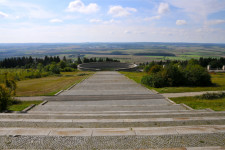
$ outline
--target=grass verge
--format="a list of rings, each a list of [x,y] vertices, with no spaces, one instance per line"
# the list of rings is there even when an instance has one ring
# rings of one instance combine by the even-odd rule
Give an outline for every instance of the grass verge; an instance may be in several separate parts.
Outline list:
[[[183,97],[169,98],[173,101],[178,104],[184,103],[185,104],[189,106],[194,109],[204,109],[209,108],[216,111],[225,111],[225,98],[213,99],[214,100],[204,99],[200,99],[196,96],[197,97]]]
[[[174,93],[191,92],[209,91],[225,91],[225,73],[212,73],[211,75],[214,86],[206,87],[170,87],[158,88],[154,88],[147,86],[146,87],[150,89],[153,89],[160,93]],[[137,82],[137,83],[141,83],[141,80],[144,75],[148,75],[146,73],[142,72],[120,72],[129,78]]]
[[[93,72],[75,71],[77,72],[64,72],[59,76],[53,76],[35,79],[31,79],[17,82],[17,87],[18,85],[17,91],[17,95],[15,96],[51,96],[58,92],[58,91],[67,89],[68,88],[74,84],[76,84],[80,82],[86,78],[93,74]]]
[[[32,104],[36,104],[37,105],[43,102],[44,101],[17,101],[17,103],[10,106],[8,110],[11,111],[21,111],[28,107]]]

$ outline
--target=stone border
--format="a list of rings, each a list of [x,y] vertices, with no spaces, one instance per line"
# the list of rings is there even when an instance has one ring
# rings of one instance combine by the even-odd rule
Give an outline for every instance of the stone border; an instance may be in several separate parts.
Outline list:
[[[49,102],[46,100],[44,101],[43,102],[38,105],[40,106],[44,105]]]
[[[35,104],[31,104],[30,106],[21,111],[21,113],[26,113],[34,107],[37,106]]]
[[[4,136],[58,136],[56,137],[65,136],[70,137],[75,136],[90,137],[105,136],[144,136],[165,135],[190,135],[194,133],[192,132],[196,132],[197,134],[201,134],[224,133],[224,125],[217,125],[211,126],[203,125],[200,125],[196,126],[187,126],[165,127],[145,127],[123,128],[63,128],[65,129],[57,128],[37,128],[33,129],[29,128],[4,128],[4,130],[0,130],[1,135]],[[195,131],[198,130],[197,132]]]
[[[61,90],[55,94],[53,95],[56,96],[57,96],[65,90]]]
[[[190,110],[194,110],[194,109],[190,107],[183,103],[179,104],[181,105],[187,109]]]
[[[168,98],[165,98],[165,100],[166,100],[173,104],[177,104],[176,103]]]

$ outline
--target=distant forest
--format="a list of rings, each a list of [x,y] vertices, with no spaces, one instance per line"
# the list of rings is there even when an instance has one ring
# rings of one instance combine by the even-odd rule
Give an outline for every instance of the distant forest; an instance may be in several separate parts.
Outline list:
[[[222,57],[218,59],[219,58],[204,58],[203,57],[199,58],[197,61],[197,59],[193,59],[194,62],[195,60],[195,62],[203,67],[207,67],[207,65],[211,65],[211,68],[222,68],[223,65],[225,65],[225,58]],[[177,60],[172,60],[174,61],[168,60],[166,61],[162,61],[154,62],[155,64],[162,65],[167,65],[172,63],[175,64],[179,64],[183,66],[186,66],[188,64],[188,60],[183,61]],[[139,64],[141,68],[142,67],[143,67],[151,63],[149,62],[145,63],[141,63]]]
[[[51,57],[46,56],[43,58],[32,58],[31,56],[29,57],[21,57],[5,58],[4,60],[0,61],[0,67],[3,68],[17,68],[15,67],[20,68],[22,67],[27,68],[31,68],[38,65],[39,63],[44,65],[45,66],[51,64],[53,62],[58,63],[62,60],[58,57],[60,56],[53,56],[55,57],[49,56]]]
[[[78,60],[74,62],[73,63],[71,59],[66,59],[66,57],[63,57],[62,61],[59,56],[53,56],[55,57],[50,56],[46,56],[43,58],[32,58],[31,56],[29,57],[18,57],[6,58],[1,61],[0,62],[0,68],[27,68],[25,69],[32,68],[38,68],[36,67],[40,64],[44,66],[51,65],[49,64],[56,63],[56,64],[58,63],[62,64],[62,62],[67,63],[67,66],[71,66],[73,64],[78,65],[78,64],[94,62],[118,62],[120,61],[115,59],[109,58],[87,58],[83,57],[83,58],[78,57],[77,59]],[[75,68],[77,67],[73,67],[71,68]]]

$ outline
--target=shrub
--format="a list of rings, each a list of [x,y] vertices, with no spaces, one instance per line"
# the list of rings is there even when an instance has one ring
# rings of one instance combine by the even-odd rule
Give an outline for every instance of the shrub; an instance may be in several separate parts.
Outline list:
[[[159,72],[164,68],[160,65],[155,65],[151,67],[149,72],[147,73],[151,73],[149,74],[154,73],[155,73]]]
[[[59,66],[54,63],[53,62],[50,66],[49,70],[53,73],[56,74],[60,74],[60,70]]]
[[[149,72],[151,68],[155,65],[156,65],[155,62],[151,62],[149,65],[145,66],[144,71],[145,72]]]
[[[73,72],[74,70],[74,69],[70,67],[66,67],[66,68],[60,70],[63,72]]]
[[[81,73],[76,76],[82,76],[89,75],[85,73]]]
[[[207,93],[200,96],[197,96],[197,98],[202,99],[206,99],[210,100],[215,99],[225,98],[225,92],[220,92],[222,93]]]
[[[205,68],[204,68],[199,65],[188,65],[184,70],[184,75],[186,79],[186,85],[193,86],[207,86],[212,85],[211,78],[211,77]]]
[[[162,74],[152,74],[150,75],[144,76],[141,81],[141,83],[152,87],[159,88],[164,86],[165,84],[165,82],[161,75]]]
[[[0,86],[0,111],[8,110],[7,109],[10,103],[11,97],[10,91],[5,86],[1,85]]]
[[[184,81],[184,77],[182,72],[177,66],[173,65],[168,65],[170,66],[166,66],[162,71],[158,72],[161,73],[163,79],[165,80],[164,85],[165,86],[178,86],[183,85]]]
[[[181,86],[205,86],[212,85],[211,78],[211,77],[207,71],[207,70],[202,67],[199,65],[192,65],[195,63],[193,62],[184,69],[178,67],[178,66],[170,64],[164,68],[161,67],[157,65],[151,67],[150,72],[151,72],[150,75],[144,76],[142,79],[142,83],[152,87],[157,87],[155,88],[170,86],[168,87]]]

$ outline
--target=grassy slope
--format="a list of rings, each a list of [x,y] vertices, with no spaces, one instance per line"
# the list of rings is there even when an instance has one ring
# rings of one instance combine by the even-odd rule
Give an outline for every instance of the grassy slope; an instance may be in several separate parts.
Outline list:
[[[37,105],[41,103],[43,101],[21,101],[21,103],[12,105],[9,107],[10,112],[11,111],[22,111],[23,110],[32,104],[36,104]]]
[[[200,109],[211,108],[212,110],[219,111],[225,111],[225,98],[211,100],[203,99],[199,99],[195,97],[180,97],[176,98],[169,98],[178,104],[183,103],[189,106],[194,109]]]
[[[172,87],[156,88],[148,87],[146,88],[153,89],[154,89],[160,93],[174,93],[191,92],[208,91],[220,91],[225,90],[225,73],[218,73],[214,74],[211,74],[212,80],[213,83],[217,85],[216,86],[206,87]],[[125,75],[131,79],[132,79],[138,83],[141,83],[141,78],[147,73],[139,72],[120,72]]]
[[[70,86],[76,83],[78,83],[93,73],[89,72],[85,72],[78,71],[74,72],[62,73],[62,75],[61,77],[53,76],[35,79],[31,79],[17,82],[17,87],[18,85],[17,92],[17,96],[34,96],[49,95],[53,95],[59,91],[62,90],[66,89]],[[78,75],[82,73],[88,73],[89,75],[80,76]]]

